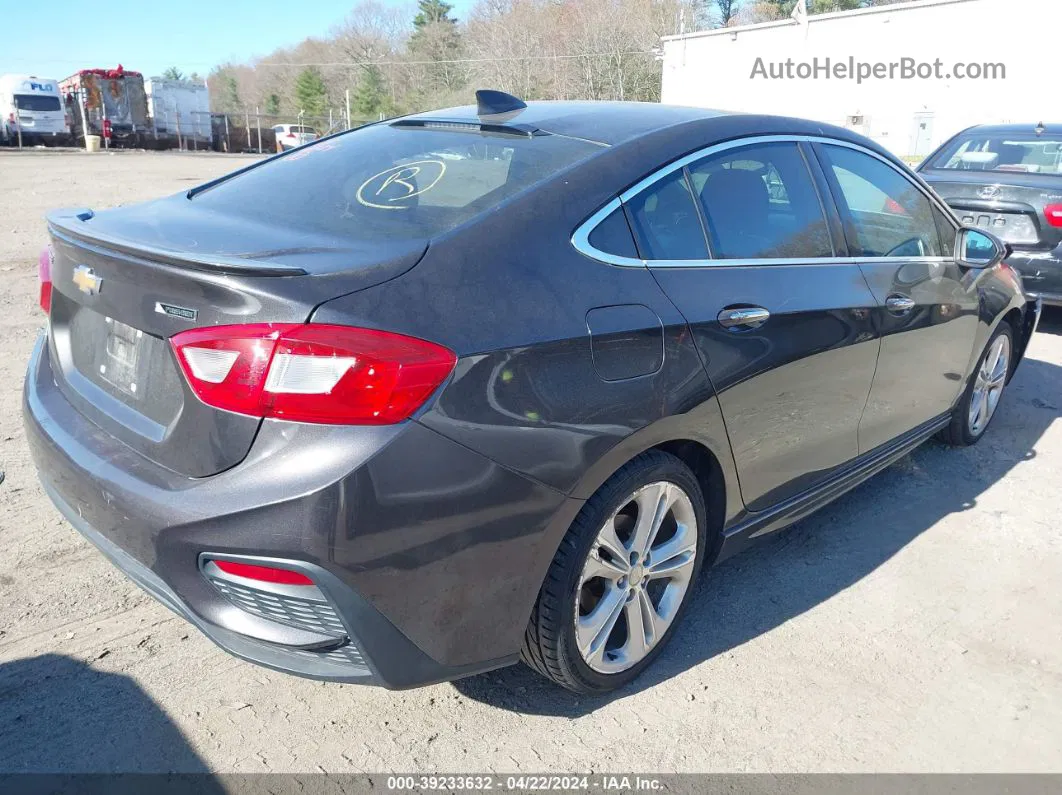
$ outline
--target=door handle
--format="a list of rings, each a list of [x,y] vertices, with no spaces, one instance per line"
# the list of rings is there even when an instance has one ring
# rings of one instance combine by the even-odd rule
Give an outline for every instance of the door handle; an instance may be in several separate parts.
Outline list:
[[[769,311],[761,307],[724,308],[718,315],[718,321],[724,328],[736,330],[736,331],[754,329],[763,325],[770,317]]]
[[[885,304],[888,311],[895,314],[905,314],[913,309],[915,305],[915,301],[907,296],[895,294],[887,297]]]

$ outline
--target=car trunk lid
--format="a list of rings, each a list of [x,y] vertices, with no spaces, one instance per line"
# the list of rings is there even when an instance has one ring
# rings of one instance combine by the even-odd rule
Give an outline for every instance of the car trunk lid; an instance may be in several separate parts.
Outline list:
[[[378,284],[413,267],[427,249],[426,241],[407,240],[367,245],[287,228],[259,228],[243,219],[237,222],[221,214],[199,212],[183,196],[95,215],[88,211],[55,212],[48,217],[53,253],[49,344],[59,387],[75,407],[98,426],[146,458],[189,477],[206,477],[239,463],[248,453],[261,420],[209,407],[193,394],[171,351],[168,338],[191,327],[257,323],[303,323],[322,301]]]
[[[994,172],[990,173],[974,171],[966,172],[936,170],[921,174],[952,209],[962,223],[986,229],[1016,248],[1053,249],[1062,241],[1062,229],[1049,224],[1044,214],[1045,207],[1062,202],[1062,180],[1041,175],[1025,175],[1018,173]]]

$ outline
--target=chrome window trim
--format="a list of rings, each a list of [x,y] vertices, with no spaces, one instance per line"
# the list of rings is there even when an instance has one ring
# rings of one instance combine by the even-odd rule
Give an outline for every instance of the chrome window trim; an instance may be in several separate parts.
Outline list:
[[[875,158],[894,170],[910,183],[948,218],[955,222],[953,211],[944,202],[885,157],[862,145],[838,139],[821,136],[779,134],[743,137],[705,147],[668,164],[644,178],[612,199],[580,225],[571,236],[571,243],[575,249],[589,258],[608,264],[624,267],[651,267],[668,268],[691,267],[745,267],[754,266],[894,263],[899,262],[950,262],[954,257],[925,256],[917,257],[850,257],[727,259],[658,260],[623,257],[598,250],[589,244],[589,238],[594,230],[606,217],[655,183],[671,174],[713,154],[748,146],[767,143],[802,143],[832,145],[852,149]],[[957,232],[963,227],[956,225]]]
[[[589,238],[596,227],[615,211],[623,206],[620,198],[616,197],[611,200],[578,227],[572,237],[571,241],[576,250],[591,258],[615,265],[627,267],[647,267],[646,261],[638,258],[631,258],[606,253],[595,248],[589,243]]]
[[[817,265],[886,264],[899,262],[910,263],[918,262],[925,263],[941,263],[950,261],[954,258],[925,256],[917,257],[835,257],[803,258],[720,259],[716,260],[631,260],[639,267],[665,268],[700,267],[773,267],[795,265],[803,266]]]

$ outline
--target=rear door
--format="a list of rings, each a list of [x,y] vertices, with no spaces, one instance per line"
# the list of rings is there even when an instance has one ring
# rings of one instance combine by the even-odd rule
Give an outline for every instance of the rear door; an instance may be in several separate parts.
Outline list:
[[[313,141],[317,139],[317,133],[312,127],[304,126],[296,126],[291,129],[296,134],[299,145],[305,144]]]
[[[859,436],[861,453],[872,449],[950,410],[960,393],[976,335],[979,303],[974,278],[955,259],[956,225],[916,181],[879,155],[847,145],[818,144],[814,145],[842,216],[849,251],[856,257],[874,293],[876,328],[883,339],[874,384],[861,422]]]
[[[871,386],[879,345],[871,324],[874,299],[858,266],[835,256],[832,214],[798,141],[771,139],[730,143],[709,150],[650,185],[624,198],[641,251],[661,286],[687,319],[720,401],[739,474],[742,495],[749,510],[763,510],[818,483],[858,454],[858,423]]]
[[[53,85],[25,82],[23,90],[16,90],[13,96],[14,103],[17,110],[17,122],[24,133],[49,134],[57,134],[66,132],[65,114],[57,91]],[[30,86],[35,87],[29,91]]]

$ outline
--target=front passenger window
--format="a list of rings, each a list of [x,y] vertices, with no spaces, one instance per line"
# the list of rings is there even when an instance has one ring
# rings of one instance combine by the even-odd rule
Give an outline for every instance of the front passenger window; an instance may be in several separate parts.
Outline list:
[[[852,255],[864,257],[906,257],[941,256],[941,238],[934,218],[932,203],[911,181],[891,165],[862,152],[845,147],[824,144],[821,148],[841,195],[837,198],[839,206],[846,217],[846,230]]]

